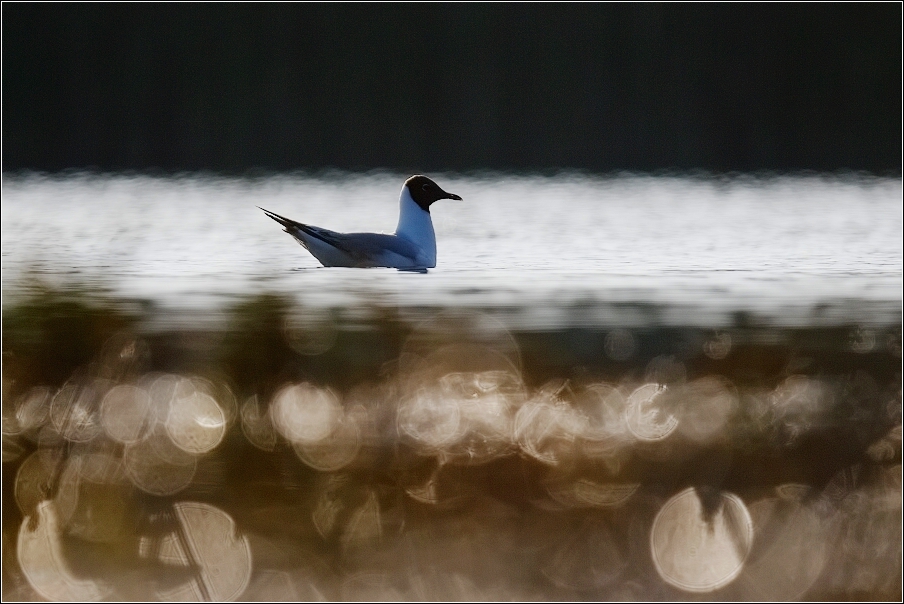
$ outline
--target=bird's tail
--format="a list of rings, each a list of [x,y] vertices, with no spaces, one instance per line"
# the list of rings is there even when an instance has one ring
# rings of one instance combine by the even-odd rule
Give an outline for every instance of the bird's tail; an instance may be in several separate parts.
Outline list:
[[[282,225],[285,229],[287,233],[291,233],[290,229],[292,228],[301,229],[304,225],[293,220],[284,217],[257,206],[260,209],[270,218]]]

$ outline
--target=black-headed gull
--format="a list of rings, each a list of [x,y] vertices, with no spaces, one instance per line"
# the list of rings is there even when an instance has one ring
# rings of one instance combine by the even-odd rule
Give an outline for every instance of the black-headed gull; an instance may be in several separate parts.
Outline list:
[[[401,269],[422,269],[435,267],[437,254],[435,234],[429,210],[431,204],[441,199],[461,200],[460,196],[446,192],[430,179],[422,175],[416,175],[407,179],[400,193],[400,213],[398,225],[394,234],[370,233],[340,233],[288,219],[261,208],[268,216],[277,222],[318,260],[326,267],[385,267]]]

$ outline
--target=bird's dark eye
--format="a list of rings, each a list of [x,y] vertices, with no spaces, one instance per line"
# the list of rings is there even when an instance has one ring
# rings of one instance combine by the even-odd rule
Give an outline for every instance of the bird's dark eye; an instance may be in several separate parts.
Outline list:
[[[427,191],[429,190],[430,186],[430,185],[425,183],[425,184],[422,185],[422,190]]]

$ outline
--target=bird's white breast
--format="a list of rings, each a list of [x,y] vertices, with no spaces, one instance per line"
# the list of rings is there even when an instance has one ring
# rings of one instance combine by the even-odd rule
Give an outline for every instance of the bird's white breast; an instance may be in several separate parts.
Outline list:
[[[407,186],[403,186],[400,196],[400,213],[398,225],[395,234],[410,241],[420,247],[423,252],[424,266],[428,268],[435,268],[437,253],[435,234],[430,213],[422,209],[412,198]]]

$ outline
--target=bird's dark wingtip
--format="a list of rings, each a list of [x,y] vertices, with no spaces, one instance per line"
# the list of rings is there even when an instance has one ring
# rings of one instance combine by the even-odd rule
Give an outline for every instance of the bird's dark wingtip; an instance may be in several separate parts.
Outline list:
[[[270,218],[287,228],[294,225],[298,224],[296,222],[274,213],[259,206],[256,206],[264,212]]]

